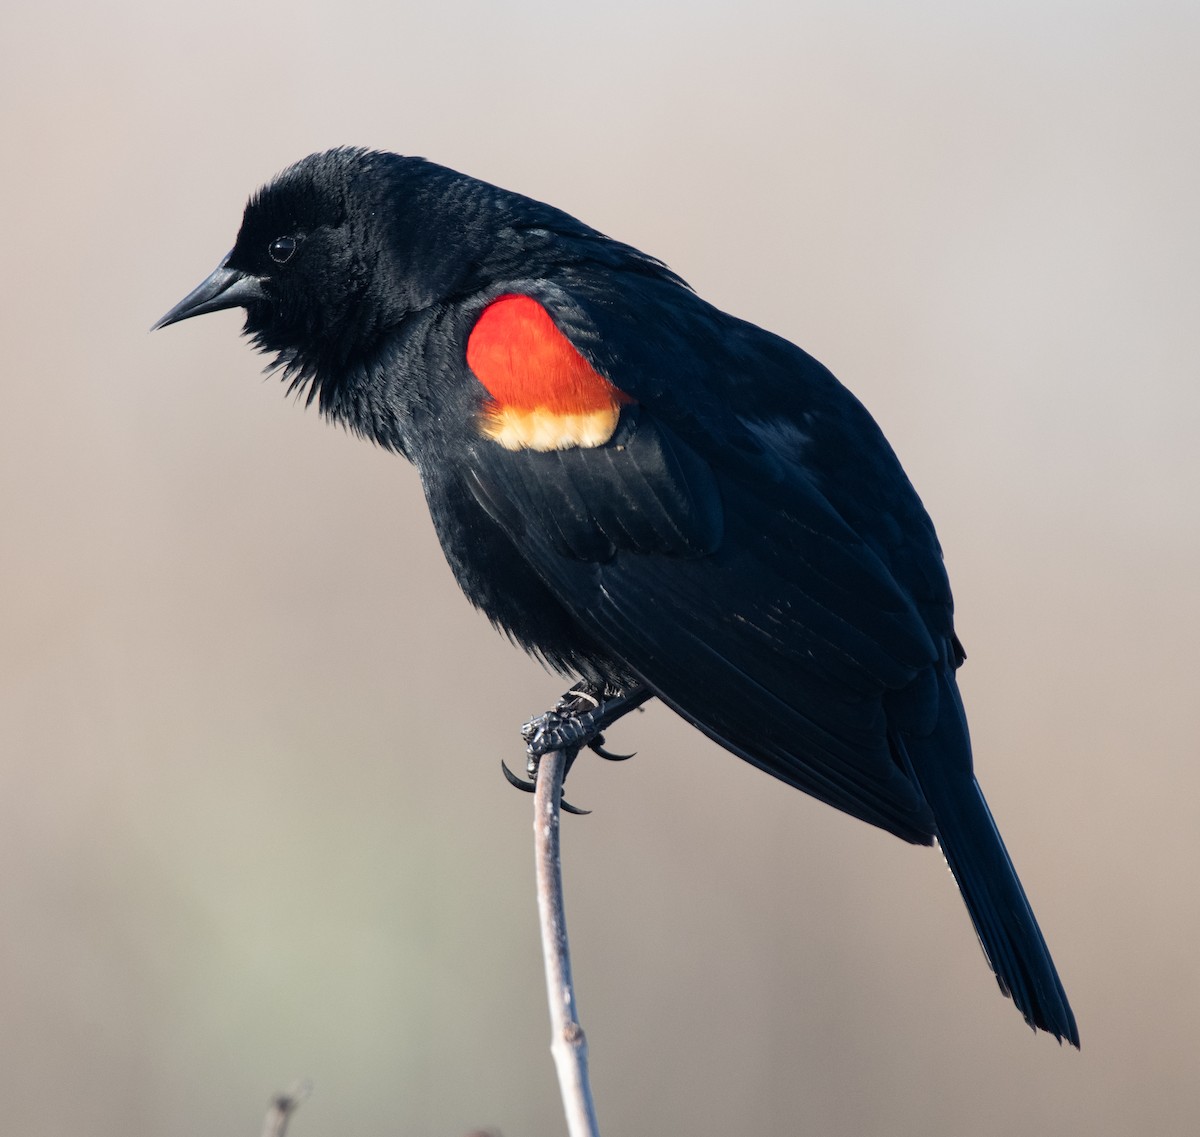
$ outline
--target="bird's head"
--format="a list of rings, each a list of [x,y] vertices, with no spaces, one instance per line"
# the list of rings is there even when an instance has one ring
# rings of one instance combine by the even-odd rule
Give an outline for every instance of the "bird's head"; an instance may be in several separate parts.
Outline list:
[[[234,247],[218,267],[195,289],[153,326],[157,329],[200,314],[241,306],[246,312],[244,331],[299,385],[314,380],[312,393],[374,351],[383,337],[408,314],[431,304],[454,287],[471,258],[464,255],[444,201],[458,175],[423,160],[358,149],[342,148],[309,156],[287,169],[249,199]]]

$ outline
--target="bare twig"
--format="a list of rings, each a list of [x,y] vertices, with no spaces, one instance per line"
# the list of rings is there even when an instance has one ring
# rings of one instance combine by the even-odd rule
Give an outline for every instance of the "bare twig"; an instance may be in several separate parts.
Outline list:
[[[538,768],[534,824],[538,906],[552,1031],[551,1050],[555,1063],[570,1137],[599,1137],[587,1068],[587,1041],[577,1018],[563,905],[559,834],[560,802],[567,755],[559,750],[542,756]]]
[[[311,1092],[311,1083],[307,1079],[294,1083],[289,1090],[275,1096],[267,1113],[262,1132],[262,1137],[285,1137],[290,1117]]]

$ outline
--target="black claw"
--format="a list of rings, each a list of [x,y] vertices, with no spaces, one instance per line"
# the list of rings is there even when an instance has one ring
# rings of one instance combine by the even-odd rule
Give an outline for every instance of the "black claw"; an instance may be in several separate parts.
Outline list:
[[[536,784],[532,781],[526,781],[520,778],[516,775],[507,767],[506,763],[502,760],[501,764],[504,775],[509,784],[525,792],[532,793],[536,793]]]
[[[501,765],[504,775],[509,784],[520,790],[531,794],[536,793],[536,782],[532,780],[528,781],[520,778],[512,772],[502,759]],[[591,811],[574,806],[560,795],[560,807],[564,812],[579,816],[589,815]]]
[[[636,751],[628,754],[620,754],[609,751],[604,748],[604,737],[601,733],[587,746],[591,751],[603,759],[610,761],[625,761],[630,759],[636,755]]]

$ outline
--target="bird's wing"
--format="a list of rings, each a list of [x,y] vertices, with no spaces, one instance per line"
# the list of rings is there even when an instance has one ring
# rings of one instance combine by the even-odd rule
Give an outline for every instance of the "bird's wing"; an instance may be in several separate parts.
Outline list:
[[[944,656],[962,652],[953,641],[951,590],[933,524],[882,432],[861,403],[818,361],[789,341],[710,306],[654,260],[610,242],[599,250],[626,260],[572,268],[561,280],[523,281],[516,289],[537,297],[571,345],[603,376],[652,414],[717,472],[751,486],[786,510],[798,495],[820,503],[816,512],[834,515],[877,557],[898,589],[916,607]]]
[[[605,445],[552,451],[508,450],[482,439],[473,446],[465,473],[469,489],[545,583],[588,632],[682,715],[736,754],[834,806],[913,841],[928,842],[933,829],[926,805],[889,750],[884,697],[912,685],[938,655],[923,622],[881,561],[807,481],[759,486],[716,468],[645,408],[629,406],[616,433]]]
[[[836,807],[914,841],[928,842],[935,829],[927,805],[889,739],[889,730],[932,731],[939,710],[934,663],[953,664],[950,592],[932,525],[890,448],[870,416],[824,367],[788,342],[718,311],[651,264],[623,274],[605,263],[597,273],[576,265],[559,280],[528,282],[507,291],[536,299],[554,324],[540,331],[541,372],[527,384],[516,347],[475,367],[491,394],[547,395],[547,376],[564,374],[600,406],[610,383],[620,420],[612,436],[563,449],[507,448],[476,432],[468,445],[464,470],[468,489],[580,625],[685,718],[744,758]],[[576,352],[586,361],[591,378],[566,358]]]

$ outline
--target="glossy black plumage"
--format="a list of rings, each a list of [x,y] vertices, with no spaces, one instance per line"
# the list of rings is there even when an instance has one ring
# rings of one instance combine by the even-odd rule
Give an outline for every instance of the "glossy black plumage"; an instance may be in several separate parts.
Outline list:
[[[966,722],[953,675],[964,656],[953,630],[951,594],[933,526],[874,420],[826,369],[796,346],[705,303],[661,263],[547,206],[417,159],[355,150],[310,156],[250,200],[235,248],[219,270],[159,323],[235,305],[246,307],[246,331],[329,416],[415,462],[448,561],[468,598],[519,643],[559,672],[619,691],[639,682],[724,747],[796,787],[913,843],[939,838],[997,979],[1031,1024],[1078,1045],[1075,1022],[1050,957],[974,778]],[[487,391],[466,363],[467,340],[485,307],[509,294],[533,297],[593,370],[630,398],[607,442],[555,450],[505,449],[479,429]]]

